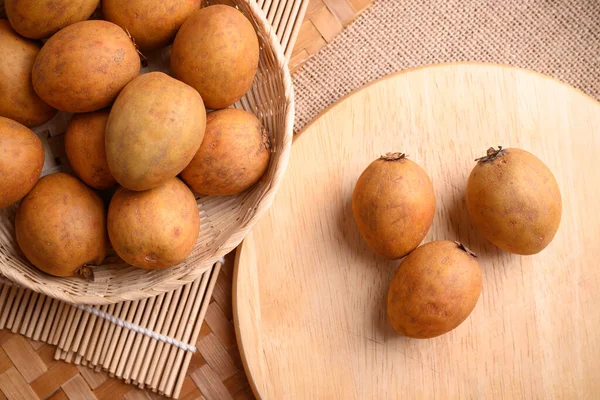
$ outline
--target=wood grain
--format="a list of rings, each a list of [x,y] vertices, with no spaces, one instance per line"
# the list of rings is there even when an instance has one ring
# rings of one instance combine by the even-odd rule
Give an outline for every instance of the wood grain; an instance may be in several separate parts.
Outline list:
[[[238,250],[234,294],[234,311],[238,338],[251,384],[262,399],[303,398],[554,398],[559,399],[596,398],[600,392],[600,334],[600,271],[597,266],[600,255],[600,215],[594,211],[600,192],[595,155],[600,151],[600,104],[567,85],[535,73],[507,67],[475,64],[456,64],[421,68],[385,78],[340,101],[309,126],[296,141],[288,172],[272,208]],[[389,151],[404,151],[430,174],[436,191],[437,213],[426,240],[460,240],[477,253],[483,269],[483,292],[472,315],[453,332],[431,340],[406,339],[393,332],[386,318],[385,301],[388,285],[398,263],[381,259],[366,247],[355,227],[350,206],[352,190],[360,173],[373,159]],[[464,204],[464,188],[475,159],[493,145],[523,148],[539,156],[553,170],[563,194],[563,222],[552,244],[539,255],[523,257],[500,252],[473,229]]]

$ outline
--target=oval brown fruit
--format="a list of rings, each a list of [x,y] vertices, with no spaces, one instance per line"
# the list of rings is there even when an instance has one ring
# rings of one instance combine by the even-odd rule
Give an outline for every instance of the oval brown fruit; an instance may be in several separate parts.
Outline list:
[[[8,118],[0,117],[0,208],[5,208],[19,201],[32,189],[39,179],[42,171],[45,157],[42,143],[38,136],[28,128]]]
[[[36,58],[41,48],[37,42],[20,37],[10,26],[7,20],[0,20],[0,47],[2,54],[0,61],[0,115],[14,120],[28,127],[38,126],[48,121],[56,114],[56,110],[40,99],[33,89],[31,72]]]
[[[389,287],[387,303],[388,316],[393,327],[400,334],[414,338],[432,338],[448,332],[460,325],[470,314],[476,305],[482,289],[482,278],[481,269],[475,255],[460,243],[447,241],[437,241],[424,244],[408,255],[400,264]]]
[[[556,180],[549,168],[534,155],[526,151],[514,148],[504,149],[497,150],[489,148],[487,157],[480,158],[469,176],[466,192],[467,208],[476,229],[487,239],[502,250],[512,253],[524,255],[536,254],[546,248],[555,236],[560,224],[562,209],[561,193]]]
[[[185,260],[194,248],[200,228],[200,219],[196,201],[193,194],[187,186],[177,178],[172,178],[161,185],[153,189],[141,192],[131,191],[124,188],[119,188],[111,200],[108,215],[108,229],[111,242],[118,255],[126,262],[136,267],[148,269],[163,269],[177,264]]]
[[[432,183],[426,172],[417,164],[407,158],[401,153],[388,153],[370,164],[361,175],[356,184],[352,200],[352,210],[359,231],[366,242],[373,251],[389,259],[397,259],[405,256],[417,247],[425,237],[431,226],[435,210],[435,198]]]
[[[116,181],[110,171],[106,155],[105,142],[105,129],[109,114],[109,109],[89,113],[75,114],[72,118],[69,124],[64,137],[64,142],[66,154],[75,173],[83,182],[92,187],[98,189],[106,189],[115,185]]]
[[[158,186],[167,180],[176,176],[187,166],[194,156],[202,141],[206,124],[206,112],[200,95],[191,87],[160,72],[152,72],[138,77],[125,87],[116,100],[111,110],[106,128],[106,145],[107,159],[112,173],[118,183],[131,190],[147,190]]]
[[[59,110],[78,113],[95,111],[109,106],[126,84],[138,75],[140,67],[140,59],[134,44],[124,30],[111,22],[96,20],[77,22],[63,29],[51,37],[42,48],[37,57],[33,67],[32,78],[34,89],[41,99]]]
[[[106,227],[106,214],[104,204],[96,193],[74,177],[63,173],[57,173],[43,177],[23,200],[17,212],[15,225],[17,242],[27,259],[40,270],[52,275],[62,277],[85,275],[89,270],[87,266],[100,264],[104,258],[109,244]]]
[[[207,115],[206,129],[203,141],[198,151],[190,163],[181,173],[181,177],[191,188],[194,192],[205,195],[218,196],[227,196],[241,193],[256,183],[262,176],[268,167],[270,158],[270,143],[266,131],[256,116],[246,111],[235,109],[225,109],[212,112]]]
[[[194,87],[201,95],[207,108],[216,109],[225,108],[233,104],[243,96],[250,88],[257,70],[259,59],[259,45],[255,30],[247,18],[239,11],[232,7],[223,5],[214,5],[195,11],[183,25],[176,36],[171,53],[171,68],[176,78]]]
[[[40,39],[47,38],[62,29],[76,22],[87,20],[92,14],[99,4],[99,0],[4,0],[5,8],[8,19],[15,30],[22,36],[34,39]]]
[[[174,38],[178,30],[191,13],[199,9],[201,5],[202,0],[130,0],[125,2],[121,0],[104,0],[101,5],[105,19],[117,24],[128,31],[134,39],[137,46],[142,50],[153,50],[168,45]]]

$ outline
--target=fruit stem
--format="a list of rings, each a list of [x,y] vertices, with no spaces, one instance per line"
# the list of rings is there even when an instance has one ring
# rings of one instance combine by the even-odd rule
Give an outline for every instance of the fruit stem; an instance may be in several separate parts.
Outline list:
[[[488,148],[487,153],[487,155],[483,157],[475,159],[476,162],[489,162],[494,160],[495,158],[503,156],[505,154],[505,150],[503,150],[503,146],[499,145],[497,150],[493,147]]]
[[[465,251],[468,254],[476,258],[477,258],[477,255],[469,249],[463,244],[457,241],[455,241],[455,242],[461,250]]]
[[[269,138],[267,129],[263,127],[261,131],[261,134],[262,142],[265,147],[268,151],[273,152],[273,147],[272,147],[270,138]]]
[[[406,157],[405,153],[395,152],[393,153],[389,152],[379,158],[382,159],[385,161],[395,161],[400,160],[406,158]]]
[[[93,282],[94,280],[94,275],[93,270],[86,265],[84,265],[79,269],[77,270],[76,274],[81,277]]]
[[[143,55],[135,41],[135,40],[127,29],[125,29],[126,32],[129,38],[133,44],[139,56],[140,56],[141,62],[142,67],[147,67],[148,65],[147,57]]]

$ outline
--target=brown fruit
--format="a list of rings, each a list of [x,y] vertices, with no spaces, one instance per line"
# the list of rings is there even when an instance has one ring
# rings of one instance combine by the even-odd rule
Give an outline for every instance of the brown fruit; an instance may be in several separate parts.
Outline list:
[[[105,129],[109,113],[109,109],[94,112],[79,114],[75,114],[72,118],[69,124],[64,137],[64,143],[67,156],[75,174],[85,183],[90,186],[97,189],[106,189],[115,185],[116,181],[110,171],[106,155],[105,144]]]
[[[171,67],[176,78],[194,87],[201,95],[207,107],[214,109],[225,108],[235,103],[250,89],[258,66],[259,56],[259,45],[255,30],[247,18],[233,7],[222,5],[214,5],[195,11],[183,25],[176,36],[171,53]]]
[[[21,37],[14,32],[7,20],[0,20],[0,47],[2,54],[0,61],[0,115],[14,120],[28,127],[38,126],[48,121],[56,114],[56,110],[40,99],[33,89],[32,80],[32,67],[41,47],[38,43]]]
[[[176,176],[187,166],[200,146],[203,138],[206,124],[206,112],[200,95],[191,87],[160,72],[152,72],[138,77],[125,87],[116,100],[111,110],[106,128],[106,149],[108,162],[113,176],[123,186],[131,190],[147,190],[158,186],[167,180]]]
[[[5,0],[5,10],[8,18],[11,24],[18,33],[23,36],[34,39],[41,39],[49,37],[63,28],[77,22],[87,20],[92,14],[99,4],[99,0]]]
[[[139,74],[140,60],[136,48],[126,32],[118,26],[110,22],[98,20],[90,20],[76,23],[64,28],[49,39],[42,48],[35,61],[32,74],[33,87],[41,99],[54,107],[67,112],[91,112],[107,107],[113,102],[123,87]]]
[[[43,177],[23,200],[17,212],[15,225],[18,244],[29,261],[40,270],[55,276],[64,277],[81,275],[89,271],[86,266],[102,263],[108,248],[108,240],[106,228],[106,214],[103,202],[97,194],[74,177],[63,173],[57,173]]]
[[[388,316],[393,327],[398,333],[415,338],[432,338],[448,332],[460,325],[469,315],[475,307],[482,289],[481,269],[475,255],[458,242],[436,241],[422,245],[407,256],[400,264],[391,282],[388,293]]]
[[[505,251],[517,254],[528,255],[535,254],[547,247],[554,237],[559,227],[562,211],[562,203],[561,194],[557,182],[549,168],[540,160],[532,154],[523,150],[514,148],[504,149],[500,147],[498,151],[490,147],[487,156],[480,159],[469,176],[466,192],[467,208],[474,225],[480,233],[496,246]]]
[[[202,0],[130,0],[125,2],[121,0],[104,0],[101,5],[105,19],[117,24],[128,31],[135,40],[136,45],[143,50],[153,50],[168,45],[174,38],[178,30],[192,12],[200,8]]]
[[[0,208],[5,208],[21,200],[34,186],[38,180],[42,171],[45,157],[43,145],[37,135],[26,127],[8,118],[0,117]]]
[[[141,192],[130,191],[124,188],[119,188],[111,200],[108,215],[108,229],[111,242],[118,255],[126,262],[136,267],[150,269],[161,269],[178,264],[187,258],[193,249],[197,239],[200,227],[200,219],[196,201],[193,194],[187,186],[177,178],[171,178],[161,185],[153,189]]]
[[[262,176],[268,167],[270,158],[270,143],[266,132],[257,117],[246,111],[235,109],[226,109],[208,113],[204,139],[198,151],[190,163],[181,173],[181,178],[196,192],[203,195],[220,196],[226,196],[241,193],[256,183]]]
[[[403,257],[415,249],[425,237],[432,223],[435,210],[435,199],[432,183],[426,172],[417,164],[409,160],[401,153],[388,153],[370,164],[361,175],[357,181],[352,200],[352,210],[359,231],[366,242],[373,251],[389,259],[397,259]]]

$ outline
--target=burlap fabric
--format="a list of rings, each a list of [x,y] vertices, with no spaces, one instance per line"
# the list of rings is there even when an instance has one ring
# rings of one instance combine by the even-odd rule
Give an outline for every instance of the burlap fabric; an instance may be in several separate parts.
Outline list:
[[[506,64],[529,69],[553,76],[578,88],[595,98],[600,98],[600,0],[378,0],[339,36],[310,60],[293,76],[296,96],[296,116],[295,131],[299,130],[309,122],[321,111],[346,94],[375,79],[405,69],[434,63],[472,61]]]

